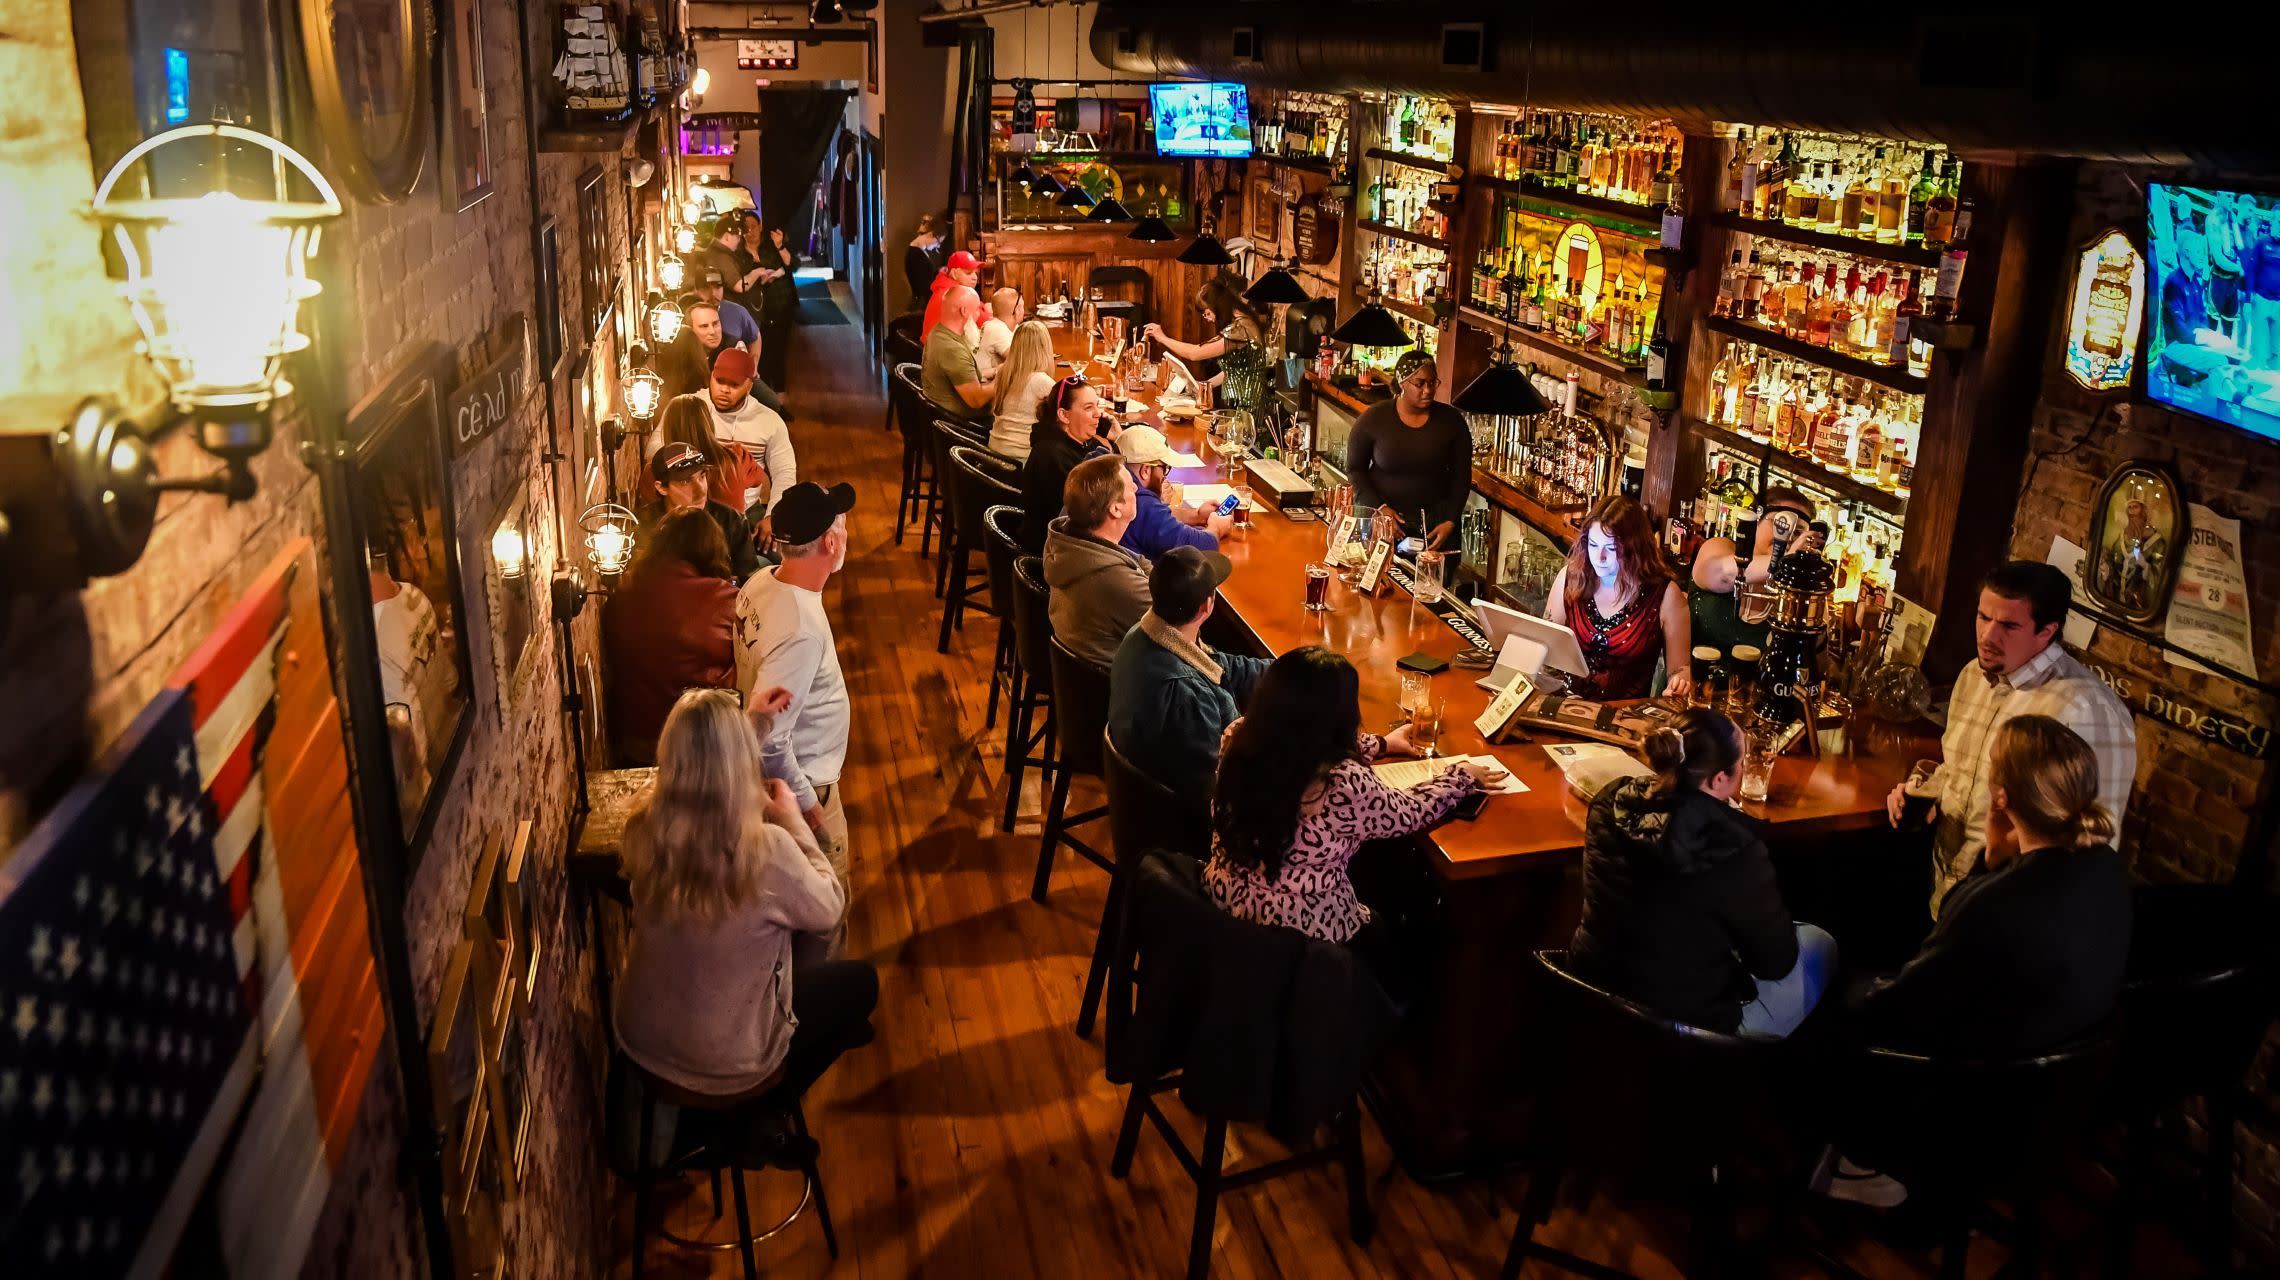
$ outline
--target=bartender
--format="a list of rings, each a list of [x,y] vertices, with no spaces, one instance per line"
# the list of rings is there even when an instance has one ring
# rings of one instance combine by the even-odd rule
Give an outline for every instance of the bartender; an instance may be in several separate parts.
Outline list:
[[[1399,357],[1394,367],[1395,398],[1368,408],[1355,420],[1348,437],[1345,465],[1359,511],[1374,508],[1378,519],[1389,521],[1401,536],[1420,536],[1429,547],[1440,548],[1454,537],[1470,489],[1473,441],[1470,427],[1459,410],[1434,398],[1440,384],[1433,355],[1413,348]]]
[[[1244,299],[1241,289],[1224,274],[1205,282],[1193,300],[1206,330],[1216,335],[1204,343],[1187,343],[1167,336],[1159,323],[1150,323],[1142,328],[1142,335],[1157,342],[1165,351],[1187,364],[1206,385],[1217,387],[1221,381],[1219,359],[1238,346],[1256,346],[1263,341],[1264,321],[1262,314]]]
[[[1756,521],[1751,558],[1744,565],[1735,542],[1725,538],[1707,539],[1697,551],[1687,594],[1694,641],[1729,653],[1737,644],[1763,648],[1768,634],[1766,624],[1746,622],[1740,615],[1739,592],[1742,585],[1763,586],[1776,559],[1791,551],[1820,551],[1826,541],[1821,531],[1810,526],[1814,513],[1812,503],[1795,489],[1773,485],[1760,496],[1760,518]]]

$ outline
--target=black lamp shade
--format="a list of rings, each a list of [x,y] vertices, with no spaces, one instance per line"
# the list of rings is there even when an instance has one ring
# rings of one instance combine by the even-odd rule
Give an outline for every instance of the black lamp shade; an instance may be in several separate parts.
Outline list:
[[[1551,405],[1535,387],[1528,375],[1516,366],[1500,361],[1492,364],[1452,398],[1451,404],[1461,412],[1497,416],[1531,416],[1550,411]]]
[[[1390,312],[1373,302],[1364,306],[1342,324],[1330,335],[1333,340],[1356,346],[1383,347],[1405,347],[1414,345],[1414,340]]]
[[[1198,236],[1177,255],[1177,260],[1183,263],[1202,266],[1233,266],[1235,261],[1220,241],[1214,236],[1207,233]]]
[[[1014,182],[1026,189],[1035,181],[1037,174],[1025,160],[1016,168],[1009,175]]]
[[[1308,302],[1310,298],[1298,280],[1283,267],[1273,267],[1252,284],[1245,294],[1246,300],[1258,306],[1277,305],[1294,305]]]
[[[1070,208],[1089,208],[1094,202],[1092,196],[1079,184],[1069,183],[1055,202],[1058,206]]]
[[[1152,214],[1140,220],[1128,235],[1128,239],[1147,242],[1167,242],[1178,238],[1176,233],[1158,217]]]
[[[1059,196],[1066,189],[1065,184],[1048,172],[1038,172],[1031,185],[1031,195],[1041,198],[1051,198]]]
[[[1128,222],[1133,220],[1133,215],[1112,195],[1099,201],[1088,216],[1088,221],[1097,222]]]

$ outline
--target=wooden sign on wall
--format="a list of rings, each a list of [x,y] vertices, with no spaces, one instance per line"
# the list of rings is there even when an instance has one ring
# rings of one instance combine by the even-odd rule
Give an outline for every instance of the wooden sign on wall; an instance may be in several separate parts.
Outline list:
[[[1328,264],[1336,256],[1339,237],[1339,222],[1323,212],[1319,196],[1308,196],[1297,205],[1293,219],[1293,238],[1296,257],[1302,264],[1318,266]]]

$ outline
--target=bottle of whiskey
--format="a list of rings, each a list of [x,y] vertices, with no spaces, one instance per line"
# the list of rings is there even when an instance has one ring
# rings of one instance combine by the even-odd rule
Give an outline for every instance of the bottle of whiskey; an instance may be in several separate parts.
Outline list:
[[[1659,392],[1669,389],[1668,366],[1671,345],[1663,313],[1659,308],[1656,313],[1652,334],[1645,346],[1646,366],[1646,390]]]
[[[1743,320],[1758,321],[1763,309],[1766,283],[1764,268],[1759,251],[1753,248],[1750,252],[1747,266],[1741,279],[1738,316]]]
[[[1923,313],[1923,305],[1919,298],[1921,287],[1921,271],[1912,271],[1900,301],[1895,308],[1888,341],[1882,354],[1882,363],[1897,366],[1906,365],[1910,359],[1911,338],[1910,331],[1913,320]]]
[[[1928,149],[1924,152],[1922,168],[1910,193],[1905,235],[1906,243],[1920,243],[1924,237],[1924,225],[1929,203],[1938,192],[1940,186],[1935,154]]]
[[[1863,411],[1857,423],[1851,472],[1856,479],[1874,482],[1885,445],[1881,421],[1881,392],[1872,407]]]
[[[1951,160],[1938,186],[1927,202],[1923,220],[1922,243],[1925,248],[1943,252],[1951,246],[1957,210],[1959,163]]]

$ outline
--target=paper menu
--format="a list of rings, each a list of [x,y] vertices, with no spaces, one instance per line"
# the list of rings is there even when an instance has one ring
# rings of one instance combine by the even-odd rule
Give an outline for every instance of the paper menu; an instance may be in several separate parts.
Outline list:
[[[1481,788],[1489,794],[1517,794],[1529,792],[1530,788],[1492,755],[1483,754],[1466,757],[1439,757],[1431,759],[1406,759],[1377,763],[1372,766],[1373,772],[1388,786],[1407,789],[1430,781],[1468,760],[1506,770],[1501,783]]]
[[[1169,457],[1169,465],[1175,468],[1199,468],[1207,465],[1205,459],[1195,453],[1183,451],[1172,451]]]
[[[1587,798],[1594,796],[1607,785],[1624,777],[1647,776],[1652,772],[1622,747],[1602,743],[1556,743],[1543,746],[1545,751],[1561,771],[1568,784]]]
[[[1475,726],[1485,740],[1493,741],[1509,722],[1519,708],[1533,692],[1533,681],[1524,674],[1515,674],[1510,683],[1490,701],[1489,705],[1475,721]]]

